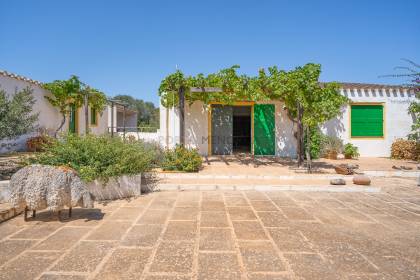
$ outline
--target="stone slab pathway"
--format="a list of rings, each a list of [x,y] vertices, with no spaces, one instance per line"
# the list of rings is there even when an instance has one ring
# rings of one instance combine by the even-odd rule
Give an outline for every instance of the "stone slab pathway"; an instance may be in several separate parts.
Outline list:
[[[24,223],[22,215],[0,224],[0,279],[237,279],[420,279],[420,188],[416,187],[414,180],[387,179],[383,184],[393,186],[380,193],[329,193],[230,191],[195,191],[155,192],[130,201],[121,200],[103,204],[97,204],[95,210],[73,209],[73,219],[57,220],[55,216],[46,211],[38,213],[36,219]]]

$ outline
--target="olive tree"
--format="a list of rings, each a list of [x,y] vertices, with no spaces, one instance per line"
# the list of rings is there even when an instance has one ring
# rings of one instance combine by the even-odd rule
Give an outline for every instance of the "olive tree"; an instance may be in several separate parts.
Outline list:
[[[0,89],[0,140],[7,139],[13,139],[25,134],[33,131],[36,127],[36,123],[38,119],[38,113],[33,113],[33,105],[35,104],[35,100],[33,96],[33,90],[28,87],[18,91],[17,89],[14,95],[9,96],[4,90]]]

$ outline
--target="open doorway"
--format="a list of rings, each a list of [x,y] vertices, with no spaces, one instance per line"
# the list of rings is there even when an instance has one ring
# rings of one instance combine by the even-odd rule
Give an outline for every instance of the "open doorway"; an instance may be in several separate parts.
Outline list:
[[[251,106],[233,106],[233,153],[251,153]]]

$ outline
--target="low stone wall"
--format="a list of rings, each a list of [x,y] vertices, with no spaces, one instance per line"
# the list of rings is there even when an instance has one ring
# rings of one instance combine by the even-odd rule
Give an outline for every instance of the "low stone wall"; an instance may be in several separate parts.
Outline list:
[[[9,201],[10,196],[9,181],[0,181],[0,203],[5,203]]]
[[[112,200],[131,197],[137,196],[141,195],[141,174],[133,176],[122,176],[117,178],[113,178],[106,184],[100,182],[96,180],[93,182],[86,184],[89,190],[95,197],[97,201],[108,200]],[[5,203],[9,201],[10,195],[9,181],[0,181],[0,203]]]
[[[89,190],[95,197],[96,201],[108,200],[112,200],[131,197],[137,196],[141,195],[141,174],[137,175],[131,176],[122,176],[117,178],[113,178],[109,180],[106,184],[97,180],[93,182],[86,184]]]
[[[159,130],[156,132],[126,132],[125,135],[125,137],[133,137],[137,140],[142,140],[148,142],[160,142],[160,135]],[[119,135],[122,137],[124,134],[125,133],[120,132]]]

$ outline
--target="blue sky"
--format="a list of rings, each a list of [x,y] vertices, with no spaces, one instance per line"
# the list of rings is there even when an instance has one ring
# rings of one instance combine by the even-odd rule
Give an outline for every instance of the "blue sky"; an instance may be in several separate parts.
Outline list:
[[[205,1],[75,1],[5,1],[0,1],[0,69],[6,70],[45,82],[67,78],[72,74],[78,75],[83,81],[103,91],[108,95],[127,94],[158,103],[157,90],[161,80],[177,66],[187,74],[208,73],[236,64],[241,66],[240,71],[254,76],[259,68],[275,65],[283,69],[290,69],[308,62],[322,63],[323,72],[321,77],[323,81],[338,81],[384,83],[398,83],[398,80],[378,78],[381,74],[393,73],[393,67],[402,64],[399,58],[407,58],[420,62],[420,19],[418,15],[420,1],[246,1],[211,0]]]

